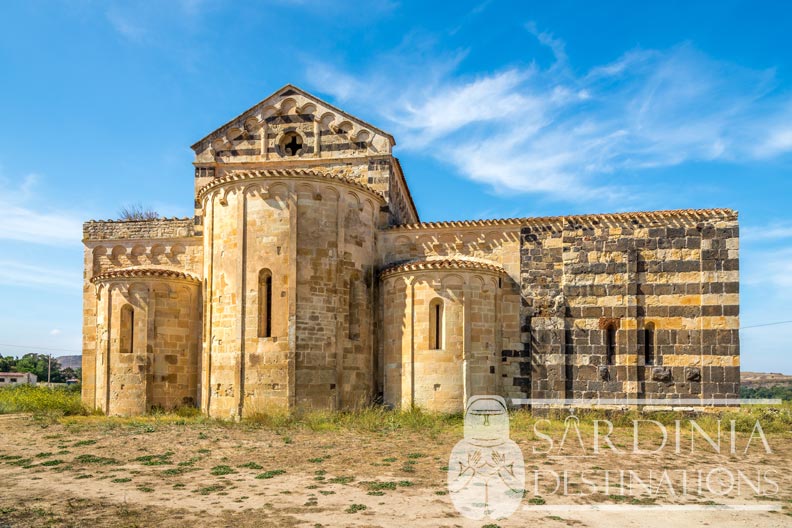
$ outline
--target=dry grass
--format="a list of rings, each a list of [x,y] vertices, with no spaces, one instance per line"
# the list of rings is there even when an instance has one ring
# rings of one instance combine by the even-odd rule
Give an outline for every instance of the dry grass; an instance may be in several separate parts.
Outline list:
[[[35,410],[36,414],[0,416],[4,433],[0,445],[0,481],[8,483],[0,497],[0,517],[11,526],[73,525],[118,526],[260,526],[263,517],[276,526],[389,526],[408,522],[417,526],[452,526],[460,524],[445,488],[450,449],[463,437],[463,417],[420,411],[391,411],[375,407],[349,412],[262,412],[238,422],[210,419],[189,408],[128,418],[86,414],[73,404],[74,395],[31,390],[13,393],[13,402],[48,402],[15,406]],[[792,467],[792,406],[752,407],[705,415],[664,412],[652,413],[576,410],[583,439],[590,445],[594,420],[608,420],[615,426],[611,439],[624,452],[617,454],[607,450],[597,459],[579,459],[572,469],[604,470],[635,467],[653,469],[725,465],[746,471]],[[766,457],[757,440],[746,458],[714,453],[697,437],[697,452],[659,457],[631,456],[633,419],[654,420],[671,427],[692,418],[715,438],[719,424],[727,442],[729,421],[733,420],[743,445],[758,419],[776,452]],[[524,452],[527,470],[565,470],[564,460],[542,453],[546,446],[533,430],[535,425],[558,440],[567,428],[568,411],[555,410],[541,414],[519,411],[511,413],[511,437]],[[590,498],[598,502],[640,504],[656,498],[626,497],[613,493]],[[782,513],[791,513],[790,483],[784,481],[779,496],[772,499],[784,507],[773,519],[788,518]],[[551,504],[559,499],[548,493],[525,496],[524,505]],[[652,448],[656,431],[649,424],[641,432],[641,448]],[[549,522],[553,520],[536,517],[497,523],[504,527]],[[722,498],[701,496],[694,500],[722,504]],[[597,521],[580,517],[576,524],[598,526]],[[690,427],[683,426],[683,441],[690,446]],[[679,498],[662,497],[657,501],[679,503]],[[2,402],[12,401],[5,392]]]

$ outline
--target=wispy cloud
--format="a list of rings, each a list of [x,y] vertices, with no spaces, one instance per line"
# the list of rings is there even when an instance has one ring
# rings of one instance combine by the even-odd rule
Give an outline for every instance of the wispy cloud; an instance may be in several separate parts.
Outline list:
[[[33,265],[8,260],[4,260],[0,262],[0,285],[6,285],[30,287],[55,287],[72,290],[79,290],[82,286],[79,273],[71,273],[58,269]]]
[[[0,239],[13,240],[40,244],[62,246],[74,246],[80,244],[82,232],[82,223],[77,217],[69,213],[51,209],[35,203],[36,199],[34,188],[38,178],[34,175],[29,175],[22,179],[22,183],[15,186],[5,179],[0,178],[0,187],[3,191],[0,195]]]
[[[528,23],[526,30],[551,51],[556,60],[546,69],[533,64],[470,76],[460,75],[458,66],[465,56],[464,49],[457,56],[439,57],[424,50],[411,55],[401,46],[398,59],[387,55],[372,68],[354,75],[326,67],[309,69],[306,74],[314,85],[342,101],[353,100],[358,109],[380,116],[402,140],[401,148],[434,156],[452,165],[459,174],[505,192],[542,193],[556,198],[579,200],[601,198],[624,205],[626,195],[636,196],[638,187],[608,187],[599,176],[675,165],[693,161],[743,162],[792,152],[792,99],[777,94],[774,70],[754,70],[715,60],[686,43],[667,50],[631,50],[614,62],[595,66],[582,73],[574,73],[563,40]]]
[[[747,258],[743,258],[746,270],[742,274],[742,283],[752,285],[763,284],[767,286],[772,286],[785,289],[787,294],[792,294],[792,246],[768,250],[751,252]]]
[[[746,226],[741,228],[741,239],[745,242],[772,242],[792,238],[792,222],[777,222],[762,226]]]
[[[147,35],[147,30],[142,24],[134,15],[123,11],[115,7],[110,7],[106,13],[107,20],[118,33],[125,38],[134,41],[140,41]]]
[[[173,24],[194,24],[197,19],[215,6],[216,2],[208,0],[178,0],[156,3],[134,0],[129,2],[109,4],[104,12],[107,21],[114,30],[125,39],[138,44],[150,42],[152,34],[164,29],[173,30]]]

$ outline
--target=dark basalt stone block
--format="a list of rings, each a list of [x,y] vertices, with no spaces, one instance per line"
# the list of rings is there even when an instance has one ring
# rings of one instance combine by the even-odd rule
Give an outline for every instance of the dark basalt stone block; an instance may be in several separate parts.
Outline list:
[[[666,367],[656,367],[652,369],[652,380],[660,382],[672,382],[672,372],[670,368]]]
[[[693,367],[685,368],[685,379],[690,382],[697,382],[701,381],[701,372],[699,368]]]

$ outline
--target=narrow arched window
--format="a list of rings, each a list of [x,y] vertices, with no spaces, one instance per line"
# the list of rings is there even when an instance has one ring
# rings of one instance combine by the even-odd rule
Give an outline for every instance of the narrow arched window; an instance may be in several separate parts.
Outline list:
[[[615,360],[616,350],[616,326],[613,324],[609,324],[606,329],[606,361],[608,365],[613,365]]]
[[[360,276],[356,273],[350,276],[348,309],[349,325],[348,331],[349,339],[356,340],[360,340],[361,324],[361,311],[365,306],[364,291],[365,285]]]
[[[127,304],[121,308],[120,319],[119,352],[122,353],[132,353],[134,344],[134,312],[133,307]]]
[[[267,269],[262,269],[259,274],[258,289],[258,298],[259,304],[258,309],[258,337],[272,337],[272,273]]]
[[[653,323],[649,323],[645,325],[644,334],[644,347],[645,365],[655,365],[655,327]]]
[[[429,309],[429,348],[438,350],[443,348],[444,328],[444,304],[442,299],[436,298],[430,302]]]

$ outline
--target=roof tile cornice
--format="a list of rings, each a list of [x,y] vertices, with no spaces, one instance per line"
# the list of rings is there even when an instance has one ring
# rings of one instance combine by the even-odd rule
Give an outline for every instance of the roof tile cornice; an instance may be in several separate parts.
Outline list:
[[[125,268],[102,273],[90,279],[92,283],[109,281],[122,279],[156,279],[179,280],[194,282],[201,282],[198,277],[190,273],[170,269],[152,268]]]
[[[297,169],[267,169],[263,170],[231,170],[224,176],[217,178],[203,186],[197,193],[198,199],[202,200],[209,192],[226,184],[263,179],[282,179],[286,178],[301,179],[308,179],[337,182],[357,188],[375,196],[382,201],[385,201],[384,195],[380,192],[369,186],[354,179],[345,176],[322,172],[317,170]]]
[[[387,267],[380,272],[380,277],[384,278],[393,274],[426,271],[451,270],[463,270],[496,273],[505,273],[505,270],[499,265],[494,263],[462,259],[446,258],[441,259],[425,259],[399,263]]]
[[[624,221],[681,218],[693,218],[700,219],[716,217],[726,217],[730,219],[736,219],[738,214],[735,210],[724,208],[716,208],[712,209],[690,209],[613,213],[535,217],[525,217],[496,219],[428,222],[390,226],[386,231],[413,231],[429,229],[483,227],[518,227],[536,225],[556,224],[565,222],[579,223]]]

